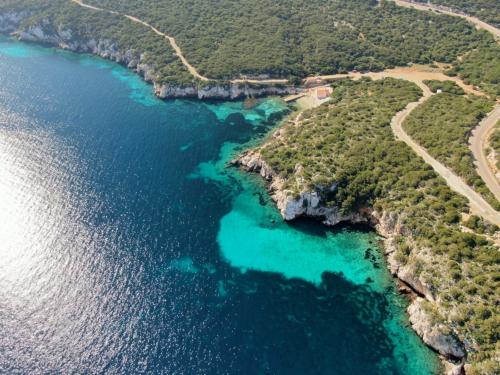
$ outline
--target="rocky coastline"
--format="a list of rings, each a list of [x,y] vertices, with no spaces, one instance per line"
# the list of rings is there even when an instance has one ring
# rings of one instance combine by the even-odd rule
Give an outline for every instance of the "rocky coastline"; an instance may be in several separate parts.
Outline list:
[[[308,217],[317,219],[327,226],[333,226],[342,222],[353,223],[365,223],[372,227],[383,239],[385,253],[391,274],[412,291],[414,295],[407,310],[412,327],[416,332],[429,347],[440,355],[444,365],[446,375],[456,375],[465,374],[465,360],[467,355],[465,347],[451,328],[442,323],[436,323],[427,308],[428,304],[436,304],[436,299],[430,287],[413,272],[411,268],[400,263],[395,256],[396,252],[396,237],[402,235],[408,235],[397,214],[389,212],[378,212],[369,207],[363,208],[358,211],[343,215],[337,207],[327,207],[322,205],[321,192],[317,191],[303,191],[297,196],[284,188],[285,182],[266,162],[262,157],[257,148],[245,152],[231,162],[232,166],[237,166],[248,172],[257,173],[266,180],[269,193],[276,204],[284,220],[290,221],[302,217]]]
[[[441,324],[434,324],[432,318],[426,310],[426,303],[436,303],[432,290],[407,267],[398,262],[394,256],[396,248],[395,237],[406,233],[397,215],[389,212],[377,212],[368,207],[344,216],[337,207],[322,206],[321,195],[318,191],[305,191],[296,197],[284,189],[284,180],[269,167],[257,150],[248,150],[230,163],[247,171],[260,174],[268,183],[268,189],[284,220],[290,221],[302,217],[309,217],[321,220],[325,225],[333,226],[342,222],[369,224],[384,240],[384,248],[390,272],[417,295],[407,309],[412,327],[428,346],[441,355],[447,375],[456,375],[465,374],[466,350],[451,329]],[[0,34],[11,35],[23,41],[47,45],[79,53],[89,53],[118,63],[137,73],[146,81],[153,84],[155,95],[162,99],[177,98],[187,98],[227,100],[274,95],[283,95],[296,93],[297,89],[291,86],[277,85],[262,85],[213,81],[185,86],[173,84],[156,83],[154,69],[146,63],[144,54],[121,48],[109,39],[96,39],[80,40],[74,37],[72,30],[58,27],[54,33],[46,34],[42,25],[36,25],[20,30],[21,21],[30,15],[23,11],[0,14]]]
[[[293,94],[297,92],[297,87],[280,84],[261,84],[240,82],[236,83],[228,81],[211,81],[205,82],[193,80],[191,84],[162,83],[156,80],[157,75],[152,66],[146,62],[145,54],[122,48],[109,39],[93,38],[83,39],[75,37],[75,33],[71,29],[52,25],[50,21],[46,19],[41,24],[20,28],[21,22],[30,15],[23,11],[14,12],[0,13],[0,34],[11,35],[22,41],[42,44],[75,52],[92,54],[120,64],[140,75],[144,80],[153,85],[155,95],[161,99],[182,98],[190,98],[218,100],[232,100],[250,97],[260,97],[272,95],[280,95]],[[55,30],[49,33],[45,31],[47,29]]]

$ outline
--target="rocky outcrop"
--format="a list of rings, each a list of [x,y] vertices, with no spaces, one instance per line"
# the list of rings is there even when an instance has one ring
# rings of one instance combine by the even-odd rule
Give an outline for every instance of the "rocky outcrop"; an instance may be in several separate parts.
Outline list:
[[[214,81],[208,84],[203,83],[201,86],[195,86],[181,87],[169,84],[155,84],[155,92],[158,97],[162,98],[185,97],[195,97],[199,99],[228,99],[232,100],[241,98],[252,97],[259,97],[271,95],[283,95],[297,93],[297,88],[289,86],[257,85],[247,85],[244,83],[218,83]]]
[[[303,191],[297,197],[284,188],[286,182],[265,162],[258,150],[248,150],[231,163],[237,165],[250,172],[258,173],[269,182],[268,189],[282,216],[286,220],[293,220],[302,216],[317,218],[321,219],[324,224],[332,226],[342,222],[357,223],[362,222],[370,224],[384,239],[384,247],[391,273],[408,286],[420,297],[414,299],[408,309],[411,323],[414,329],[422,338],[424,342],[447,360],[456,361],[462,360],[466,355],[464,346],[450,328],[441,323],[435,322],[424,308],[425,303],[435,304],[436,300],[432,289],[414,270],[411,265],[400,263],[395,255],[397,247],[396,237],[401,236],[411,239],[411,235],[404,227],[402,217],[392,212],[377,212],[368,208],[348,214],[342,215],[337,207],[328,207],[323,204],[320,191]],[[463,363],[455,364],[444,360],[447,375],[459,375],[464,373]],[[279,137],[279,130],[274,136]],[[329,188],[335,189],[335,185]]]
[[[41,43],[80,53],[90,53],[121,64],[141,75],[145,81],[153,84],[155,94],[161,99],[176,98],[188,98],[229,100],[248,97],[257,97],[271,95],[280,95],[296,93],[297,89],[291,86],[280,85],[235,83],[212,81],[207,83],[193,81],[193,84],[183,85],[172,83],[162,83],[157,81],[157,75],[153,67],[146,62],[145,54],[121,47],[111,40],[100,38],[83,38],[70,29],[55,25],[48,19],[44,19],[39,24],[19,29],[22,20],[29,15],[24,12],[10,12],[0,14],[0,33],[14,33],[21,40],[30,42]]]
[[[466,373],[465,369],[466,367],[463,362],[456,364],[448,362],[445,362],[445,374],[448,375],[465,375]]]
[[[362,223],[369,221],[369,212],[362,211],[345,215],[341,213],[338,207],[326,207],[323,203],[322,196],[323,192],[319,188],[315,191],[303,191],[297,195],[283,188],[285,183],[282,178],[275,173],[270,166],[266,163],[258,152],[250,151],[245,153],[239,158],[233,161],[233,164],[238,165],[250,172],[258,173],[264,178],[270,182],[269,190],[283,218],[288,221],[301,217],[310,217],[320,219],[326,225],[333,226],[341,222]],[[336,186],[330,186],[328,190],[334,190]]]
[[[413,328],[422,338],[425,343],[437,351],[446,358],[453,359],[461,359],[465,357],[465,349],[463,345],[448,327],[440,323],[433,323],[432,318],[425,306],[426,300],[417,297],[408,308],[411,323]]]

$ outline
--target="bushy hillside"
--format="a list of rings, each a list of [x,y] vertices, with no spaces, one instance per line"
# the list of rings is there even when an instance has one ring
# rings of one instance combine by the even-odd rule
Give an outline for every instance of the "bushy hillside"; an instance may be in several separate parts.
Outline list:
[[[435,172],[404,143],[395,140],[390,125],[391,118],[409,102],[416,100],[420,94],[419,89],[411,83],[393,79],[374,81],[365,79],[358,81],[341,81],[334,83],[333,101],[304,113],[301,121],[288,123],[281,130],[279,136],[273,137],[259,150],[267,164],[286,181],[285,188],[292,194],[308,191],[320,191],[322,186],[336,186],[335,191],[323,195],[324,205],[340,207],[344,212],[370,207],[391,217],[397,217],[404,234],[396,238],[395,260],[410,273],[426,284],[434,295],[435,303],[429,303],[428,308],[436,323],[443,322],[456,332],[468,350],[468,362],[473,363],[469,374],[494,374],[500,369],[495,361],[496,345],[499,333],[499,297],[496,291],[499,279],[498,267],[499,257],[498,249],[479,233],[492,232],[498,229],[473,216],[470,220],[464,215],[468,210],[465,199],[453,192]],[[462,224],[468,226],[472,231],[463,230]]]
[[[481,97],[457,95],[443,90],[442,94],[436,95],[414,110],[403,124],[405,131],[435,158],[447,166],[466,181],[466,183],[477,191],[496,209],[500,211],[500,204],[477,173],[474,163],[474,157],[468,145],[472,129],[477,126],[480,121],[493,107],[493,103],[485,98]]]
[[[221,0],[217,1],[195,0],[87,0],[91,4],[140,17],[166,33],[175,37],[187,58],[203,74],[212,78],[232,78],[241,74],[255,75],[264,74],[283,77],[333,73],[354,70],[380,70],[387,67],[406,64],[410,62],[429,63],[433,60],[451,62],[458,56],[472,49],[489,37],[476,32],[472,26],[462,19],[401,8],[389,2],[379,3],[373,0],[304,1],[300,0]]]

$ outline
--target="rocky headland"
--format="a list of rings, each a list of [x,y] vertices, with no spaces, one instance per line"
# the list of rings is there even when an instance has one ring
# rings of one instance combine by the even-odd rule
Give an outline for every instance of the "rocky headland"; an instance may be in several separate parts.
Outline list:
[[[396,237],[401,235],[412,236],[405,229],[397,215],[390,212],[378,212],[369,207],[365,207],[355,212],[342,214],[338,207],[329,207],[324,204],[322,197],[324,193],[324,188],[313,191],[304,190],[298,195],[286,189],[284,179],[277,174],[265,161],[257,148],[245,152],[230,163],[240,167],[246,171],[260,174],[268,183],[268,191],[275,202],[284,220],[290,221],[302,217],[307,217],[317,219],[327,226],[333,226],[342,222],[351,223],[365,223],[371,226],[383,239],[385,253],[387,257],[390,272],[413,291],[416,297],[411,302],[407,310],[413,328],[426,344],[440,355],[444,362],[446,374],[451,375],[465,374],[464,363],[466,356],[466,351],[464,345],[450,327],[434,319],[432,312],[428,307],[437,302],[433,291],[422,278],[415,274],[411,268],[399,262],[396,256]],[[425,253],[425,249],[421,249],[420,254]],[[328,188],[335,189],[335,185]]]

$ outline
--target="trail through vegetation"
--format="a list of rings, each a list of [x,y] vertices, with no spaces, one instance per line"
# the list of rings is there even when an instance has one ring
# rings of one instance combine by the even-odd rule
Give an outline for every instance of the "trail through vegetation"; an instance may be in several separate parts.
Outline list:
[[[184,56],[180,48],[177,44],[174,38],[160,31],[151,25],[135,17],[126,14],[122,14],[118,12],[113,10],[109,10],[86,4],[80,0],[70,0],[73,2],[82,7],[97,11],[107,12],[113,14],[117,15],[121,15],[127,18],[132,21],[143,25],[151,29],[155,33],[166,38],[183,64],[194,77],[203,81],[208,81],[208,78],[199,74],[195,67],[190,64]]]

